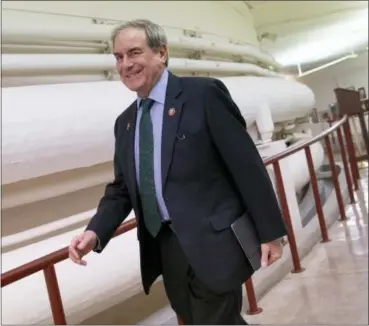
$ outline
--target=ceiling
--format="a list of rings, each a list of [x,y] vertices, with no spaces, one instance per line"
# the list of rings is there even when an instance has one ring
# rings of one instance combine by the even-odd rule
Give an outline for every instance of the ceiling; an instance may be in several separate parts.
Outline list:
[[[356,51],[367,51],[368,41],[368,1],[243,1],[250,8],[254,18],[254,22],[262,47],[274,56],[277,61],[284,67],[309,66],[336,59]]]

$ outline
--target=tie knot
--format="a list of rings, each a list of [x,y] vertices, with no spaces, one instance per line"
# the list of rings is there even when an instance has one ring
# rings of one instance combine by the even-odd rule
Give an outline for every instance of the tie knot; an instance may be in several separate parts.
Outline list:
[[[141,105],[144,111],[145,110],[149,110],[153,104],[154,102],[155,101],[149,98],[146,98],[141,100]]]

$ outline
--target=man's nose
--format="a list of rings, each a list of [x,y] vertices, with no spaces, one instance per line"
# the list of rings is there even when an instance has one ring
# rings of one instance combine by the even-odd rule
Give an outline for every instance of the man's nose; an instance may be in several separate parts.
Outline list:
[[[134,65],[133,64],[132,60],[127,57],[124,57],[121,62],[122,68],[123,69],[125,70],[130,68]]]

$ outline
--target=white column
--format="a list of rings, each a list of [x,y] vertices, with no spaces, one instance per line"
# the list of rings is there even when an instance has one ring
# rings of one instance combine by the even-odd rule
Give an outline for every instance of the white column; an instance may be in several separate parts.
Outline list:
[[[272,140],[272,138],[274,130],[274,123],[272,119],[271,112],[271,111],[268,104],[264,102],[259,107],[257,111],[256,118],[256,122],[261,138],[262,142],[268,142]]]

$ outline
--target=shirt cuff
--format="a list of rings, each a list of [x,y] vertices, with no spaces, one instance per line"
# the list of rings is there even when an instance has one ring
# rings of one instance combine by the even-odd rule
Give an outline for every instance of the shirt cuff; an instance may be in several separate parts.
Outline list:
[[[101,251],[101,244],[100,240],[98,236],[96,236],[96,244],[93,250],[96,251]]]

